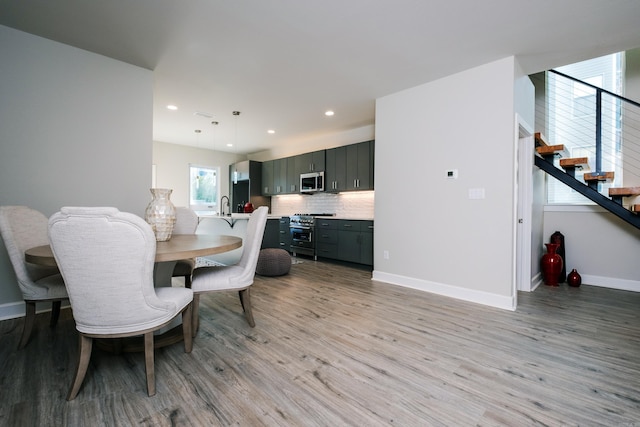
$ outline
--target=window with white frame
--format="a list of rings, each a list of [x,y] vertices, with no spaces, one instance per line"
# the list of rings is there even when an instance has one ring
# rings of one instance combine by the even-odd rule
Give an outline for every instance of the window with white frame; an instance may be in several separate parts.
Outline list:
[[[615,93],[622,93],[624,77],[623,54],[617,53],[557,68],[558,71],[576,78],[585,83],[577,82],[548,73],[547,86],[547,101],[546,136],[553,145],[563,144],[572,157],[587,157],[591,167],[595,167],[596,90],[593,86]],[[617,180],[620,175],[619,154],[620,149],[617,140],[621,125],[619,119],[620,115],[619,106],[612,97],[604,97],[602,103],[602,169],[615,172]],[[556,179],[549,178],[547,186],[547,198],[549,204],[594,204],[588,199]],[[582,172],[575,176],[581,180]]]
[[[189,181],[190,185],[190,208],[195,211],[209,211],[218,212],[219,186],[219,168],[195,165],[190,164],[190,177]]]

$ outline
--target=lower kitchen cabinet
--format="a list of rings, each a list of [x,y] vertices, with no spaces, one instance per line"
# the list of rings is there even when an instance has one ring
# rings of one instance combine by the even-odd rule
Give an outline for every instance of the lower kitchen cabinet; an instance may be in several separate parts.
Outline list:
[[[316,227],[315,231],[316,239],[316,249],[318,256],[344,261],[368,265],[373,265],[373,221],[355,220],[321,220],[316,222]]]
[[[314,233],[316,240],[316,252],[318,256],[327,258],[336,259],[338,258],[338,239],[337,235],[338,231],[338,220],[316,219],[315,229]]]
[[[278,220],[279,226],[278,232],[279,236],[278,241],[278,247],[287,251],[291,252],[290,246],[292,242],[290,230],[289,226],[290,224],[290,217],[283,217]]]
[[[280,248],[279,239],[279,219],[268,219],[266,223],[262,242],[261,249],[268,248]]]

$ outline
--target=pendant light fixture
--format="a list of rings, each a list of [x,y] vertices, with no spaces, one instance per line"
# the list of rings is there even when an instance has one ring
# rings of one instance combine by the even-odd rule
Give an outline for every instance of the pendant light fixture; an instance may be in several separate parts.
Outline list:
[[[238,128],[238,118],[240,114],[240,111],[233,111],[232,114],[235,117],[234,122],[234,133],[235,131],[234,139],[234,143],[236,151],[237,151],[237,141],[238,137],[237,135],[238,131],[237,126]],[[237,185],[238,179],[238,175],[237,170],[233,172],[233,183]]]

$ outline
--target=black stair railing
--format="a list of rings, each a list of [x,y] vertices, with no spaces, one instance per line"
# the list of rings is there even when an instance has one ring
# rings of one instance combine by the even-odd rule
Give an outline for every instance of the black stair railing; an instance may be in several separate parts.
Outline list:
[[[576,157],[588,157],[592,173],[603,174],[607,171],[613,171],[615,175],[615,186],[623,186],[622,181],[631,182],[628,186],[640,186],[640,103],[623,97],[555,70],[549,70],[555,80],[554,85],[553,100],[550,104],[545,121],[555,126],[548,142],[553,145],[560,144],[570,147],[579,154],[571,153]],[[535,164],[547,173],[597,204],[603,207],[627,222],[640,229],[640,216],[597,190],[603,185],[588,186],[582,179],[555,166],[553,158],[536,156]]]
[[[608,166],[615,165],[617,175],[623,174],[626,181],[640,182],[640,103],[637,102],[555,70],[548,71],[562,80],[555,84],[560,87],[566,86],[567,99],[559,100],[554,114],[563,115],[571,120],[564,119],[576,128],[567,127],[558,132],[568,134],[572,140],[591,141],[590,145],[581,145],[584,149],[590,153],[593,160],[594,173],[601,173],[608,169],[603,163],[603,158],[608,157],[605,162]],[[550,134],[555,145],[565,142],[555,140],[554,136]],[[586,95],[582,97],[576,95],[576,91]],[[604,156],[603,147],[609,153]],[[621,183],[621,176],[615,181]],[[555,96],[558,97],[560,91],[556,91]]]

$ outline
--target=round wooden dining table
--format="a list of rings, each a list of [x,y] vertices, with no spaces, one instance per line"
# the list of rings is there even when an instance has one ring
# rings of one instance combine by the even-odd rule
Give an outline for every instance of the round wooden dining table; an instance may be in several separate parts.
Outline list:
[[[182,259],[199,257],[218,254],[236,249],[242,247],[242,239],[236,236],[222,235],[184,234],[180,235],[173,235],[170,240],[163,242],[156,242],[156,262],[167,262],[176,261]],[[57,266],[56,262],[49,244],[28,249],[25,253],[25,261],[34,264],[48,266]]]
[[[230,251],[242,247],[242,238],[228,235],[178,234],[171,236],[170,240],[162,242],[156,242],[156,254],[154,268],[154,287],[172,286],[172,275],[177,260],[208,256]],[[154,340],[154,347],[158,348],[178,342],[183,339],[180,316],[179,316],[168,326],[160,330]],[[32,248],[25,250],[25,262],[45,266],[57,266],[53,253],[49,244]],[[130,352],[143,351],[143,344],[140,340],[132,339],[121,339],[116,343],[105,344],[102,340],[98,341],[99,345],[104,349],[116,352]]]

